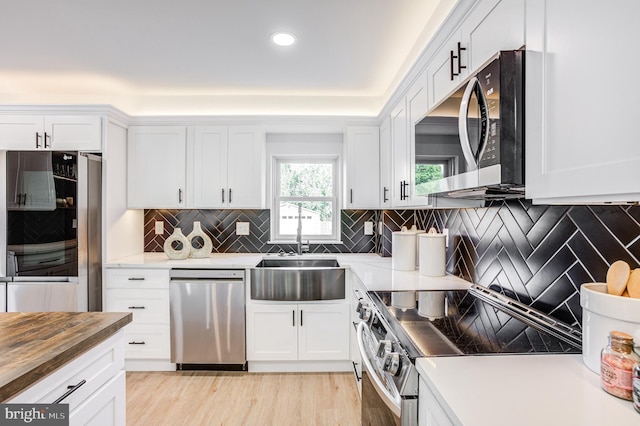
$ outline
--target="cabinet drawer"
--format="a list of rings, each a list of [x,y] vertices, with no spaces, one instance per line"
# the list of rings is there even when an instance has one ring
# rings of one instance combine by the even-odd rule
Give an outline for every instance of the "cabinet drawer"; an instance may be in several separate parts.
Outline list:
[[[142,288],[169,288],[169,283],[170,277],[168,269],[139,269],[135,268],[127,269],[118,269],[112,268],[106,270],[106,288],[125,288],[129,289]]]
[[[125,358],[130,359],[138,358],[145,359],[170,359],[170,336],[169,325],[132,325],[127,326],[125,334]]]
[[[124,331],[119,331],[118,333],[82,355],[68,363],[8,401],[12,403],[52,403],[65,394],[70,386],[78,386],[84,379],[85,383],[80,385],[76,390],[60,402],[69,404],[70,413],[124,368]]]
[[[133,324],[169,324],[169,293],[168,289],[111,289],[106,291],[106,301],[107,311],[114,312],[131,312],[133,315]]]

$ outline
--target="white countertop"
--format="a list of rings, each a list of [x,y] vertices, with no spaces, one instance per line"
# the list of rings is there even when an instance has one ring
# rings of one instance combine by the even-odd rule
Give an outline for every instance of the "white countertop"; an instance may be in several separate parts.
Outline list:
[[[611,396],[600,388],[600,377],[585,366],[580,355],[502,355],[422,358],[417,360],[416,365],[419,373],[436,396],[453,422],[466,426],[525,425],[616,425],[640,425],[640,414],[635,411],[631,402]]]
[[[301,256],[307,258],[336,258],[341,266],[349,267],[358,277],[369,291],[412,291],[435,290],[455,290],[466,289],[470,287],[470,283],[454,276],[430,277],[420,275],[418,270],[410,271],[397,271],[392,269],[391,257],[384,258],[376,254],[356,253],[350,254],[326,253],[324,254],[306,254]],[[221,268],[240,269],[253,268],[262,258],[278,256],[277,254],[255,253],[227,253],[211,254],[208,258],[198,259],[170,260],[165,254],[161,253],[145,253],[113,260],[106,263],[106,268]],[[290,256],[294,258],[299,256]]]

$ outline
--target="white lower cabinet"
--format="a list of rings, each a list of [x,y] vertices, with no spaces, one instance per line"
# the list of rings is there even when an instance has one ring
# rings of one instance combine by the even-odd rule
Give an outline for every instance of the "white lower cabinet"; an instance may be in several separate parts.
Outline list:
[[[128,325],[125,331],[125,357],[127,361],[127,370],[165,370],[170,368],[169,284],[170,280],[169,269],[115,268],[107,268],[106,273],[105,311],[116,312],[131,312],[133,316],[132,323]]]
[[[61,402],[69,405],[69,425],[106,425],[115,426],[126,425],[126,379],[124,369],[124,330],[117,333],[68,363],[6,402],[18,404],[27,404],[38,403],[49,404],[66,394],[71,388],[76,387],[75,391],[66,396]]]
[[[446,413],[445,409],[441,405],[434,394],[426,383],[424,379],[420,378],[419,383],[419,403],[418,412],[419,426],[453,426],[454,424]]]
[[[344,303],[315,303],[311,304],[250,304],[246,305],[247,321],[247,361],[330,360],[349,360],[349,332],[348,328],[349,314],[349,305]]]
[[[121,371],[97,392],[89,397],[87,400],[74,411],[70,413],[70,425],[89,425],[93,426],[126,425],[126,397],[125,393],[126,385],[126,373]]]

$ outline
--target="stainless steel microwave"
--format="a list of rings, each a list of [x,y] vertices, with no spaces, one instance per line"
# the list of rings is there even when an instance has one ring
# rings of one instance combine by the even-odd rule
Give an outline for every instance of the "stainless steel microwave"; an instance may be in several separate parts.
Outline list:
[[[500,52],[480,71],[469,78],[448,97],[429,111],[423,119],[415,125],[415,181],[414,194],[426,196],[434,194],[441,196],[472,199],[513,198],[524,196],[524,50]]]

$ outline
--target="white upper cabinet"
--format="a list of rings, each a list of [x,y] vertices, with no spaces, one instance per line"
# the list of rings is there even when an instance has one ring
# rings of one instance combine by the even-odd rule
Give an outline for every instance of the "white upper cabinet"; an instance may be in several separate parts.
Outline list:
[[[345,206],[349,209],[374,209],[379,207],[380,199],[379,183],[380,175],[379,127],[375,126],[348,126],[346,134],[346,163],[347,189]]]
[[[409,165],[410,167],[410,148],[408,145],[408,130],[407,119],[406,98],[403,98],[392,111],[390,115],[391,145],[393,172],[393,176],[391,192],[392,202],[392,207],[406,207],[409,203],[410,177]]]
[[[456,29],[451,34],[431,60],[427,68],[428,103],[430,108],[435,106],[501,50],[515,50],[524,46],[525,26],[525,18],[524,14],[525,0],[484,0],[478,2]]]
[[[468,63],[467,46],[463,45],[463,41],[459,29],[451,35],[431,60],[427,68],[428,91],[429,95],[428,101],[429,107],[433,107],[455,89],[459,84],[463,82],[468,72]]]
[[[411,184],[408,188],[410,190],[409,199],[410,206],[426,206],[428,203],[428,197],[417,197],[414,188],[416,184],[416,175],[415,171],[417,162],[416,151],[416,144],[415,125],[426,115],[428,107],[427,106],[428,102],[426,73],[425,71],[418,79],[408,90],[406,103],[407,105],[408,127],[408,138],[407,142],[408,148],[409,175]]]
[[[265,178],[266,174],[265,165],[265,154],[266,134],[262,128],[253,126],[230,126],[227,153],[227,179],[228,195],[226,207],[231,208],[261,209],[265,207]]]
[[[527,2],[526,113],[526,195],[537,203],[623,202],[640,201],[640,146],[636,138],[638,116],[636,75],[633,71],[636,62],[632,43],[640,38],[640,28],[637,24],[637,18],[640,14],[640,2],[633,0],[619,1],[610,7],[596,2],[531,0]]]
[[[189,194],[187,202],[187,208],[250,208],[259,209],[264,207],[264,160],[265,134],[261,129],[251,126],[196,126],[189,129],[189,144],[187,152],[188,157],[187,161],[189,174],[188,185]]]
[[[224,126],[199,126],[188,129],[189,148],[187,152],[188,162],[191,166],[188,170],[188,180],[189,184],[188,201],[189,206],[207,206],[211,208],[220,208],[228,201],[227,176],[227,154],[228,128]]]
[[[387,117],[380,126],[379,134],[380,140],[380,152],[379,156],[380,162],[380,183],[379,187],[380,195],[380,208],[391,208],[391,194],[393,177],[392,176],[392,146],[390,117]]]
[[[467,63],[469,72],[474,72],[480,69],[489,60],[501,50],[517,50],[523,47],[525,43],[525,0],[485,0],[479,2],[462,24],[461,31],[463,42],[467,48]]]
[[[127,188],[127,208],[182,208],[186,206],[185,180],[186,170],[186,126],[131,126],[128,131]]]
[[[13,150],[56,150],[101,151],[101,118],[94,116],[64,116],[20,115],[0,115],[0,149]]]
[[[264,152],[265,136],[262,130],[254,127],[200,126],[191,127],[179,126],[131,126],[129,130],[128,153],[128,208],[264,208]]]

